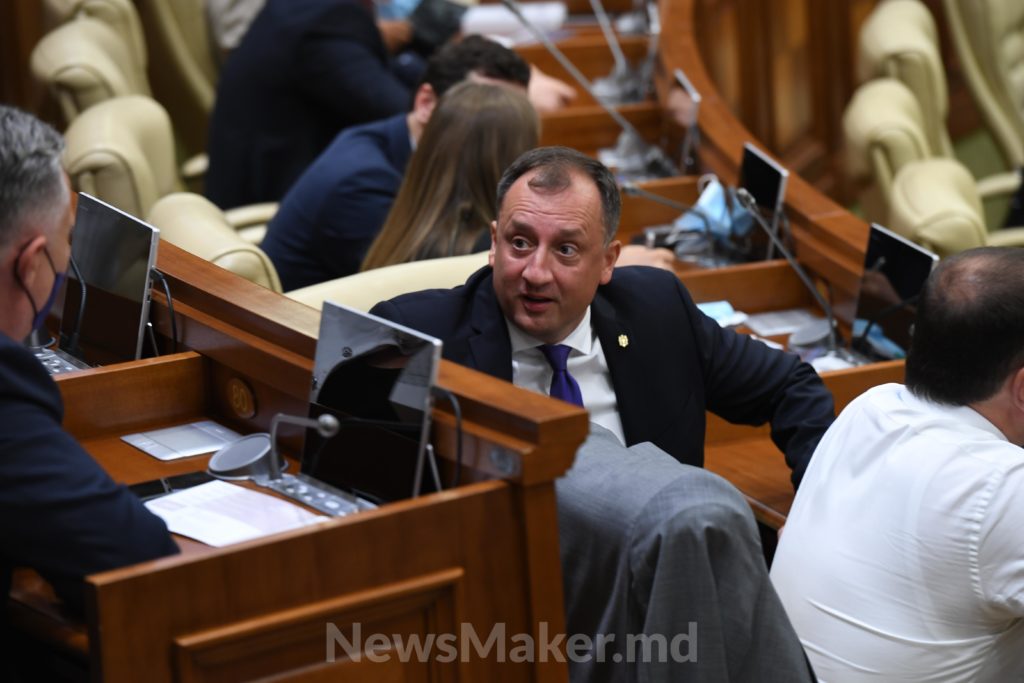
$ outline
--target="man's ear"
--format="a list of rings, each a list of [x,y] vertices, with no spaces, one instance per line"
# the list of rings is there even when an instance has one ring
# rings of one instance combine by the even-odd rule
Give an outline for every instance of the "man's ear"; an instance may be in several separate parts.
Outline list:
[[[43,235],[36,235],[18,254],[15,258],[14,267],[17,276],[24,287],[31,289],[36,279],[40,274],[42,264],[45,258],[41,253],[47,244],[47,238]]]
[[[600,284],[607,284],[611,279],[615,265],[619,257],[622,246],[620,240],[613,240],[608,246],[604,248],[604,261],[601,274]]]
[[[1024,424],[1024,366],[1010,376],[1010,390],[1013,407]]]
[[[438,102],[438,98],[432,86],[428,83],[424,83],[419,86],[414,96],[413,109],[413,117],[420,126],[425,126],[429,120]]]

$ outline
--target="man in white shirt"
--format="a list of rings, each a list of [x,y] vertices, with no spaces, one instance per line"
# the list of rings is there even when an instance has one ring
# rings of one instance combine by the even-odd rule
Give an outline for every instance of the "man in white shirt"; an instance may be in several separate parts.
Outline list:
[[[1024,250],[989,248],[969,251],[942,261],[922,291],[906,372],[907,385],[878,386],[851,403],[824,436],[815,452],[791,512],[774,561],[771,576],[820,679],[829,683],[868,681],[1010,681],[1024,678],[1024,423]]]

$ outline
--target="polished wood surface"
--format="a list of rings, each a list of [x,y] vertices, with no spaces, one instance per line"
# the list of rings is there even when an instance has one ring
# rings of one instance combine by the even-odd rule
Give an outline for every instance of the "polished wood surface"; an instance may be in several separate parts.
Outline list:
[[[219,549],[182,539],[182,555],[87,577],[88,637],[53,602],[52,593],[31,573],[18,574],[14,623],[68,652],[88,648],[94,680],[135,681],[143,670],[147,681],[227,681],[266,677],[278,680],[566,681],[565,662],[500,663],[515,634],[563,633],[564,619],[553,480],[568,470],[588,429],[585,410],[522,390],[471,370],[443,362],[438,383],[460,398],[464,432],[457,434],[450,406],[437,406],[433,441],[447,472],[454,466],[456,441],[463,440],[464,486],[299,530]],[[265,430],[276,411],[304,414],[307,406],[318,313],[164,243],[157,264],[170,282],[183,352],[59,377],[67,409],[66,426],[117,481],[132,483],[205,468],[208,455],[163,463],[122,442],[121,434],[206,417],[246,432]],[[485,655],[463,649],[456,661],[397,662],[397,653],[382,663],[348,657],[338,639],[353,640],[361,629],[360,651],[368,655],[366,639],[375,632],[404,638],[469,632],[485,643],[495,624],[506,630],[499,648]],[[229,388],[234,380],[252,388],[256,410],[252,416],[237,415]],[[153,306],[155,326],[169,347],[170,309],[159,296]]]

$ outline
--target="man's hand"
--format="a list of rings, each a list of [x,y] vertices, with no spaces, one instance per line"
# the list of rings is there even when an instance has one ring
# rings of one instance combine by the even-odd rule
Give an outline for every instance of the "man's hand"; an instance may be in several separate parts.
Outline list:
[[[531,72],[528,90],[528,98],[538,113],[554,111],[564,108],[577,98],[577,92],[573,87],[563,81],[547,75],[535,66],[531,65]]]
[[[642,245],[625,245],[621,250],[619,257],[616,263],[616,267],[634,265],[642,265],[674,271],[675,255],[671,250],[664,248],[649,248]]]

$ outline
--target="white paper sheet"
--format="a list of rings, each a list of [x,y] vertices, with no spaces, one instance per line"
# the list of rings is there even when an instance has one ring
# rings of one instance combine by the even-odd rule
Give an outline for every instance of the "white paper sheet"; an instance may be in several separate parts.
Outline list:
[[[146,502],[147,508],[165,521],[170,531],[216,547],[220,547],[325,521],[328,517],[312,513],[296,505],[273,496],[222,481],[213,481]]]

